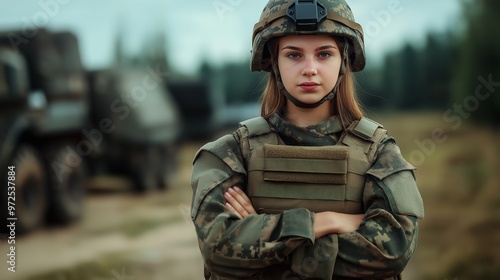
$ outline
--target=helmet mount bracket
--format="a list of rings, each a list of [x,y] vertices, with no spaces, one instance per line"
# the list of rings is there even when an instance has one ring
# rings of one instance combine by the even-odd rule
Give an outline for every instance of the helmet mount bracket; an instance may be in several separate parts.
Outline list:
[[[297,31],[316,31],[319,25],[327,16],[327,12],[324,6],[316,0],[295,0],[295,2],[290,5],[287,10],[287,15],[296,25]]]

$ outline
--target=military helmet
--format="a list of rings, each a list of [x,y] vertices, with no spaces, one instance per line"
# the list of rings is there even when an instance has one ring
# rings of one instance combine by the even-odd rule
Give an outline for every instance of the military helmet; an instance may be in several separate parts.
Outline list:
[[[271,71],[271,67],[268,62],[271,57],[266,44],[270,39],[288,35],[328,35],[345,37],[349,45],[349,61],[352,72],[361,71],[365,66],[365,57],[363,31],[361,26],[356,23],[352,12],[345,0],[270,0],[265,7],[262,13],[259,21],[254,27],[252,42],[253,43],[251,69],[253,71]]]

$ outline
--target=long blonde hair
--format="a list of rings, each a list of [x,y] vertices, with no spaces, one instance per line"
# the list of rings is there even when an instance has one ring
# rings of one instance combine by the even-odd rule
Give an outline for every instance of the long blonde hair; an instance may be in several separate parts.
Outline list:
[[[354,84],[354,76],[351,70],[349,63],[347,63],[345,73],[338,87],[337,93],[332,101],[333,114],[338,114],[342,125],[344,129],[351,124],[350,123],[363,117],[363,113],[360,106]],[[279,88],[277,82],[275,74],[270,72],[266,87],[261,97],[261,116],[267,119],[274,113],[281,112],[286,104],[286,98]],[[279,38],[268,41],[271,58],[267,63],[271,63],[278,51]],[[339,47],[343,45],[341,40],[334,38]]]

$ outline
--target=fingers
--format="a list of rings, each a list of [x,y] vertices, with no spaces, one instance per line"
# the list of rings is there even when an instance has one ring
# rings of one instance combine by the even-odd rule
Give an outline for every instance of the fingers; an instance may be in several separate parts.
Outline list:
[[[242,215],[234,208],[233,207],[230,203],[226,203],[225,205],[227,206],[229,210],[236,214],[239,218],[239,219],[243,219]]]
[[[224,194],[227,202],[226,204],[230,210],[236,214],[241,218],[243,218],[249,215],[249,214],[236,198],[234,197],[230,191],[229,191]]]
[[[236,196],[236,200],[240,203],[245,210],[250,214],[256,214],[256,211],[255,211],[251,201],[247,195],[241,189],[237,187],[233,187],[235,188],[229,189],[229,192],[234,196]]]
[[[226,205],[228,209],[235,213],[238,217],[243,218],[252,214],[257,214],[253,207],[250,200],[246,194],[240,189],[236,187],[229,189],[224,195],[227,201]]]

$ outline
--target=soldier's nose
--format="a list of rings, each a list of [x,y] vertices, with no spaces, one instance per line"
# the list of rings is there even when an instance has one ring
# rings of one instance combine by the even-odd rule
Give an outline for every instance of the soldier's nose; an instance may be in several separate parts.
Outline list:
[[[318,74],[317,73],[317,68],[313,59],[306,59],[304,67],[302,71],[302,75],[310,76]]]

